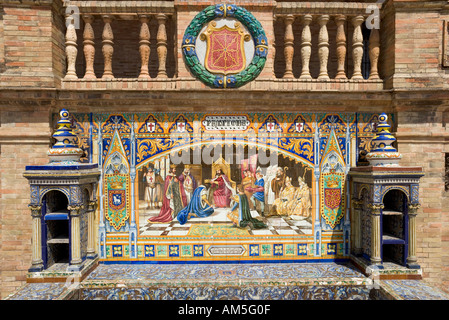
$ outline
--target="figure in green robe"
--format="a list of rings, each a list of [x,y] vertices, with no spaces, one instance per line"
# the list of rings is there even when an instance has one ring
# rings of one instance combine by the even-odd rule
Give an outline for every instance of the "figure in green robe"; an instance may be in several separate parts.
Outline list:
[[[260,229],[267,228],[267,225],[261,221],[251,216],[249,204],[247,197],[244,192],[243,188],[240,184],[237,188],[238,193],[232,198],[235,202],[233,206],[227,216],[237,227],[242,228],[249,226],[253,229]]]

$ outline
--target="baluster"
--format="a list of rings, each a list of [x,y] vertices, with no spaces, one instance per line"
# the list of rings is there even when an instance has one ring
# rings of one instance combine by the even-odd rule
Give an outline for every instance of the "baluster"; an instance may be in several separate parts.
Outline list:
[[[150,52],[150,33],[148,25],[149,20],[149,16],[143,15],[140,16],[141,26],[139,37],[140,38],[139,45],[139,49],[141,60],[141,69],[140,73],[139,78],[150,78],[148,68]]]
[[[336,49],[338,66],[337,69],[336,79],[347,79],[345,70],[346,50],[346,43],[347,41],[344,26],[346,19],[345,15],[339,15],[335,17],[335,21],[337,26],[336,45],[337,47]]]
[[[365,21],[363,16],[355,16],[352,21],[354,27],[353,40],[353,59],[354,67],[352,79],[355,80],[359,80],[363,79],[363,74],[362,76],[361,68],[363,53],[363,36],[361,28],[361,24]]]
[[[310,65],[309,67],[311,53],[312,39],[310,28],[310,24],[312,21],[312,15],[305,15],[302,20],[303,24],[303,28],[301,38],[301,50],[302,70],[300,79],[312,79],[310,72]]]
[[[102,78],[113,78],[112,67],[112,58],[114,49],[113,48],[113,34],[112,29],[110,25],[114,17],[107,15],[103,15],[104,26],[102,36],[102,46],[103,44],[102,50],[104,58],[104,72]]]
[[[84,78],[87,79],[91,79],[96,78],[93,65],[94,65],[95,48],[94,45],[94,32],[92,26],[92,22],[94,21],[94,17],[91,15],[83,15],[83,19],[85,23],[83,35],[83,47],[84,45],[83,51],[84,53],[86,66]]]
[[[317,80],[329,80],[327,64],[328,66],[329,48],[329,40],[328,31],[326,26],[329,20],[329,15],[322,15],[317,19],[320,25],[319,38],[319,52],[318,50],[320,65],[320,73]]]
[[[284,78],[294,78],[294,76],[292,70],[294,50],[294,37],[292,24],[293,24],[295,17],[292,15],[287,15],[284,20],[285,24],[284,47],[285,63],[286,67],[284,75]]]
[[[371,67],[369,80],[375,80],[379,79],[378,68],[378,63],[380,51],[380,37],[379,30],[375,28],[374,27],[371,31],[369,42],[369,52]]]
[[[73,23],[68,24],[65,36],[65,49],[67,60],[67,71],[66,75],[64,79],[78,79],[76,72],[75,66],[78,49],[77,51],[77,38],[75,26]],[[66,18],[69,19],[71,18]]]
[[[167,20],[167,16],[164,14],[159,14],[156,16],[159,25],[157,35],[157,50],[159,65],[157,78],[167,78],[166,68],[167,46],[167,37],[166,26],[165,24]]]

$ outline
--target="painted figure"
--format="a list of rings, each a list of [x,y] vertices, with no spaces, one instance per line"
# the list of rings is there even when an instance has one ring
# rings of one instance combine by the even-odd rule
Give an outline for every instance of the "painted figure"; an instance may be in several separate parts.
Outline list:
[[[190,167],[186,165],[182,173],[178,178],[178,179],[182,185],[184,193],[187,203],[191,202],[190,201],[194,191],[197,187],[197,182],[193,175],[192,175],[190,171]]]
[[[310,207],[311,209],[310,193],[310,189],[305,182],[300,176],[298,179],[299,185],[296,189],[291,209],[292,218],[298,218],[302,217],[306,218],[311,216]]]
[[[253,194],[253,187],[255,180],[252,173],[249,169],[248,169],[244,171],[244,177],[242,180],[242,186],[244,190],[244,192],[248,199],[252,199],[251,198]],[[251,210],[254,209],[254,205],[251,201],[249,204]]]
[[[164,182],[161,176],[155,172],[155,170],[151,167],[149,167],[147,172],[144,174],[145,188],[145,200],[147,204],[147,209],[160,208],[162,204],[162,186]]]
[[[181,210],[177,215],[177,219],[182,226],[184,224],[192,217],[202,218],[210,216],[214,212],[213,208],[207,200],[208,193],[206,187],[201,185],[193,191],[192,197],[188,205]]]
[[[223,173],[221,169],[217,169],[215,178],[211,180],[211,189],[213,190],[214,206],[217,208],[229,207],[230,205],[232,190],[228,177]]]
[[[278,167],[276,171],[276,175],[275,177],[271,182],[271,188],[275,195],[275,199],[278,199],[283,188],[285,184],[285,173],[283,168],[279,167]],[[287,170],[287,168],[284,169]]]
[[[264,186],[264,178],[262,173],[259,169],[256,172],[256,183],[255,181],[254,186],[252,189],[253,193],[251,198],[250,199],[253,205],[253,208],[257,210],[257,204],[259,204],[260,209],[259,213],[263,216],[265,207]]]
[[[266,173],[264,179],[264,183],[265,211],[270,212],[273,202],[274,204],[275,198],[275,194],[271,188],[271,183],[275,177],[277,169],[277,165],[273,166],[269,166],[266,171]]]
[[[168,188],[166,197],[170,198],[170,207],[172,210],[171,214],[173,219],[177,217],[177,215],[182,209],[184,207],[187,205],[187,200],[183,191],[183,187],[179,180],[177,176],[175,176],[172,180]]]
[[[251,216],[248,200],[246,196],[242,185],[238,185],[237,190],[237,194],[232,197],[235,203],[230,212],[228,212],[227,217],[232,221],[234,225],[240,228],[244,228],[248,226],[253,229],[260,229],[267,228],[267,225],[261,221]]]
[[[182,195],[180,191],[179,181],[176,176],[176,172],[175,167],[171,167],[167,176],[165,180],[164,188],[164,192],[163,203],[160,211],[158,216],[147,219],[149,223],[163,223],[172,221],[178,212],[184,207],[186,202],[185,197],[183,201]]]
[[[279,196],[274,202],[270,214],[281,215],[289,215],[292,213],[290,212],[292,201],[294,198],[295,193],[296,189],[292,184],[291,181],[291,177],[286,177],[285,180],[285,184],[284,188],[280,192]]]

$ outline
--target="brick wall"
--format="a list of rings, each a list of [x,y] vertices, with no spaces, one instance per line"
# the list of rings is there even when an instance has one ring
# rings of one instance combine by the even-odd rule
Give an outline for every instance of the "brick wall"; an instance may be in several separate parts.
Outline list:
[[[447,205],[448,195],[444,187],[444,176],[445,166],[444,153],[447,152],[447,147],[441,137],[448,134],[449,132],[442,124],[443,113],[438,111],[417,111],[408,106],[398,113],[398,127],[397,132],[399,152],[404,156],[400,163],[405,166],[421,165],[425,174],[420,183],[420,202],[422,206],[417,217],[417,255],[419,263],[423,269],[423,277],[428,281],[447,290],[449,277],[447,271],[448,263],[446,250],[448,246],[448,210]]]
[[[80,112],[116,112],[131,111],[130,103],[136,103],[134,111],[147,112],[154,110],[162,111],[203,110],[208,106],[217,110],[226,105],[230,111],[260,110],[335,112],[347,111],[396,112],[399,150],[403,155],[402,165],[422,165],[426,174],[422,181],[420,193],[422,206],[417,217],[418,260],[424,271],[425,280],[447,289],[449,285],[449,193],[444,190],[444,153],[449,153],[447,124],[449,119],[447,89],[448,83],[447,69],[441,69],[442,19],[448,19],[436,9],[424,9],[414,6],[398,6],[402,1],[388,0],[384,8],[381,29],[381,42],[380,71],[388,90],[373,93],[358,89],[351,95],[338,92],[317,94],[301,91],[295,92],[294,98],[287,91],[284,98],[281,91],[268,92],[273,83],[268,81],[259,85],[267,93],[234,91],[230,94],[212,92],[176,93],[171,83],[157,88],[169,94],[157,90],[150,100],[145,92],[139,95],[129,91],[107,90],[109,86],[100,84],[105,95],[78,92],[76,87],[59,91],[56,96],[54,88],[61,88],[61,79],[65,75],[64,22],[56,5],[27,5],[7,4],[0,8],[0,269],[0,297],[4,297],[24,282],[31,257],[31,218],[27,205],[29,201],[28,185],[22,175],[26,165],[47,163],[46,152],[50,144],[50,112],[67,105]],[[117,20],[112,23],[114,38],[113,72],[117,78],[135,78],[140,70],[140,59],[138,47],[140,23],[136,20]],[[168,40],[167,70],[170,77],[176,73],[182,78],[192,77],[183,62],[181,47],[182,35],[194,16],[210,2],[196,2],[197,6],[187,6],[176,0],[177,14],[167,24]],[[276,51],[271,50],[266,66],[260,78],[269,78],[274,73],[281,78],[285,67],[283,48],[283,19],[272,23],[272,8],[254,7],[250,10],[263,24],[269,40],[275,40]],[[102,20],[96,19],[93,26],[95,34],[95,71],[100,78],[103,70],[101,46]],[[150,23],[151,39],[150,74],[155,77],[158,65],[156,47],[157,21],[153,18]],[[335,23],[331,20],[328,25],[330,43],[329,72],[331,78],[336,74]],[[295,41],[294,72],[298,77],[301,69],[300,50],[300,35],[302,28],[299,20],[294,23]],[[319,68],[317,49],[318,26],[314,20],[312,27],[313,46],[311,65],[312,76],[317,76]],[[352,58],[351,53],[352,27],[348,21],[345,28],[348,43],[346,71],[349,78],[352,74]],[[82,24],[78,34],[78,50],[77,71],[79,78],[84,75]],[[182,88],[206,88],[201,83],[193,80]],[[20,90],[16,87],[28,87],[30,92]],[[252,88],[252,83],[243,89]]]
[[[54,87],[54,80],[52,54],[52,22],[53,8],[49,6],[19,6],[4,5],[2,17],[3,31],[4,55],[4,71],[0,78],[0,85],[4,86],[25,87]]]
[[[29,201],[29,186],[23,175],[26,165],[36,165],[48,163],[46,152],[49,146],[49,116],[47,107],[8,107],[0,105],[1,120],[0,133],[0,228],[0,298],[4,298],[24,283],[27,271],[31,263],[31,215],[28,207]]]

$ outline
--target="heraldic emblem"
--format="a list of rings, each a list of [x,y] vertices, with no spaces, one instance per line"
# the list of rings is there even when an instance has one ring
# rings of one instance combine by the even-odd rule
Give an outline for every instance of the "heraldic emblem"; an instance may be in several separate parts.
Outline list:
[[[344,196],[342,191],[344,188],[344,174],[340,173],[331,172],[331,173],[322,174],[322,178],[320,182],[322,192],[321,199],[324,200],[324,207],[323,204],[321,210],[322,212],[322,216],[326,222],[333,228],[338,224],[344,215],[344,210],[343,212],[344,204]]]
[[[217,23],[211,20],[205,32],[200,35],[200,39],[207,42],[207,48],[205,62],[205,67],[209,72],[214,73],[230,74],[242,72],[246,66],[246,60],[244,48],[244,41],[250,41],[250,35],[243,30],[240,23],[235,22],[235,28],[231,28],[225,25],[217,29]]]
[[[186,30],[183,38],[182,49],[185,63],[192,74],[198,79],[212,88],[237,88],[255,79],[261,72],[265,64],[268,52],[268,42],[263,28],[259,21],[249,12],[245,9],[235,5],[223,4],[208,6],[194,18]]]

